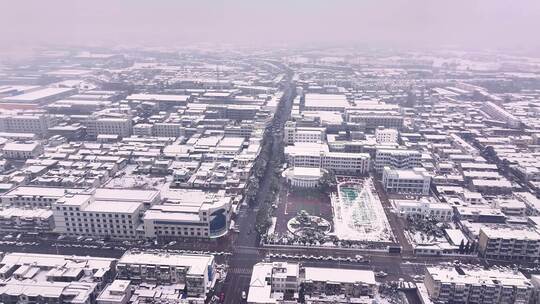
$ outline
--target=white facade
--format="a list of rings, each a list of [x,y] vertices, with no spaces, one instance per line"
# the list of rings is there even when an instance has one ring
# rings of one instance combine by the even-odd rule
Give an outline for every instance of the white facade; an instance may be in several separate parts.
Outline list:
[[[131,135],[132,131],[132,123],[131,119],[127,118],[98,118],[96,122],[96,135],[105,134],[117,135],[121,137],[127,137]]]
[[[512,227],[486,227],[480,229],[478,248],[480,255],[486,258],[503,260],[530,261],[534,261],[540,258],[540,233],[536,230],[512,226]]]
[[[0,116],[0,132],[5,132],[28,133],[36,134],[41,136],[45,136],[48,132],[48,128],[52,127],[57,123],[55,118],[47,114],[18,114],[14,114],[4,115]]]
[[[113,239],[135,239],[139,237],[139,230],[142,235],[140,215],[143,211],[143,205],[141,202],[115,201],[102,201],[96,200],[92,194],[76,194],[74,195],[67,195],[56,202],[53,206],[56,232],[73,236],[104,237],[109,237]]]
[[[143,220],[145,237],[150,238],[158,238],[168,240],[183,238],[217,238],[225,235],[228,231],[231,213],[232,199],[230,196],[225,196],[223,191],[216,193],[205,192],[200,190],[178,190],[169,192],[172,196],[167,198],[168,202],[159,205],[155,205],[145,212]]]
[[[419,216],[423,218],[434,218],[440,221],[451,221],[453,214],[453,209],[450,205],[443,203],[430,202],[427,198],[421,198],[419,201],[399,200],[394,201],[395,207],[398,213],[398,215],[406,217],[411,216]]]
[[[533,286],[525,276],[519,272],[511,270],[502,270],[492,269],[486,270],[481,268],[449,267],[427,267],[424,282],[430,298],[438,303],[490,303],[497,304],[528,303],[533,293]]]
[[[370,155],[366,153],[353,153],[331,152],[328,151],[328,146],[324,144],[311,144],[306,143],[298,145],[285,147],[285,153],[287,160],[291,166],[298,167],[321,168],[321,169],[330,170],[340,173],[359,174],[364,174],[369,171],[370,159]]]
[[[205,298],[207,293],[212,286],[211,282],[213,282],[215,269],[214,261],[214,257],[210,255],[192,255],[168,253],[135,253],[128,251],[119,259],[117,266],[117,276],[119,279],[165,285],[178,284],[185,284],[188,296]]]
[[[416,168],[409,170],[404,170],[392,169],[389,167],[385,167],[383,171],[382,182],[387,193],[410,194],[428,195],[430,190],[431,176],[430,177],[424,169]]]
[[[313,188],[318,186],[320,180],[324,173],[320,168],[293,167],[288,169],[283,172],[283,175],[287,180],[293,187],[306,188]]]
[[[306,143],[320,143],[324,141],[325,133],[324,128],[304,127],[297,127],[295,123],[290,121],[286,123],[284,130],[284,140],[285,144]]]
[[[411,169],[417,167],[421,167],[421,153],[417,151],[412,150],[396,149],[378,149],[376,153],[375,162],[375,170],[380,173],[381,173],[386,166],[391,168],[402,169]]]
[[[151,124],[138,124],[134,126],[133,127],[133,135],[142,136],[153,136],[153,125]]]
[[[513,115],[503,108],[492,102],[487,101],[482,107],[482,110],[488,114],[488,115],[497,120],[500,120],[506,122],[509,127],[513,128],[517,128],[519,127],[521,123],[519,119]]]
[[[41,143],[37,142],[10,142],[5,145],[2,149],[2,154],[5,158],[10,159],[21,159],[19,160],[36,158],[43,153],[44,149]]]
[[[398,139],[399,131],[395,129],[390,129],[386,128],[382,127],[384,128],[377,128],[375,131],[375,136],[377,143],[381,144],[392,143],[397,143]]]
[[[155,123],[154,126],[154,131],[156,136],[161,137],[179,137],[183,135],[182,125],[179,123],[168,122],[164,122],[162,123]]]
[[[130,280],[114,280],[111,284],[107,285],[101,292],[96,300],[98,304],[126,304],[130,300],[132,292],[131,291],[132,286]]]
[[[247,303],[253,304],[280,303],[279,299],[282,299],[285,292],[294,293],[298,292],[300,283],[300,266],[296,263],[276,262],[272,263],[266,262],[262,262],[253,266],[253,269],[250,281],[248,295]]]

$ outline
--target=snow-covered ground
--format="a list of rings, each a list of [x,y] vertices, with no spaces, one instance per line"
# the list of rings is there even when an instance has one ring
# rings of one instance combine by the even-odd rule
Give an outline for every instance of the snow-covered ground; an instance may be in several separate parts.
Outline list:
[[[383,207],[375,190],[371,179],[367,179],[360,183],[346,182],[338,185],[338,193],[332,195],[331,199],[333,211],[333,218],[335,234],[338,238],[343,240],[364,241],[392,241],[393,237],[390,226],[386,217]]]

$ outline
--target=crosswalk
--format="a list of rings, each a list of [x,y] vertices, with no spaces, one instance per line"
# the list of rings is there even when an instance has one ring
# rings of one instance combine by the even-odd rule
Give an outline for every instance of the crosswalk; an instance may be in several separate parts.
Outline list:
[[[247,274],[251,275],[251,269],[245,268],[232,268],[228,270],[228,273],[237,274]]]

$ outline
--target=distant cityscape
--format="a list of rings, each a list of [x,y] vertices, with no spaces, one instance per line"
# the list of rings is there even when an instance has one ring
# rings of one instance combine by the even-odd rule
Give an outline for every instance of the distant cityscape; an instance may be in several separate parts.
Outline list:
[[[147,303],[262,303],[266,304],[321,303],[484,303],[517,304],[540,303],[540,58],[489,51],[376,51],[359,48],[277,49],[159,49],[51,48],[23,61],[0,63],[0,303],[142,304]]]

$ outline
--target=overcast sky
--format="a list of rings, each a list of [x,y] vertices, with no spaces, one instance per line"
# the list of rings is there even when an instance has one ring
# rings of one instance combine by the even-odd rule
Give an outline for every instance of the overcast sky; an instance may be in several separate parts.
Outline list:
[[[457,45],[476,48],[483,47],[539,47],[538,30],[540,26],[540,0],[226,0],[85,0],[0,0],[0,49],[11,49],[42,45],[46,43],[56,44],[157,45],[167,46],[188,45],[194,43],[277,44],[299,45],[309,43],[349,43],[379,46],[395,45],[416,46]]]

